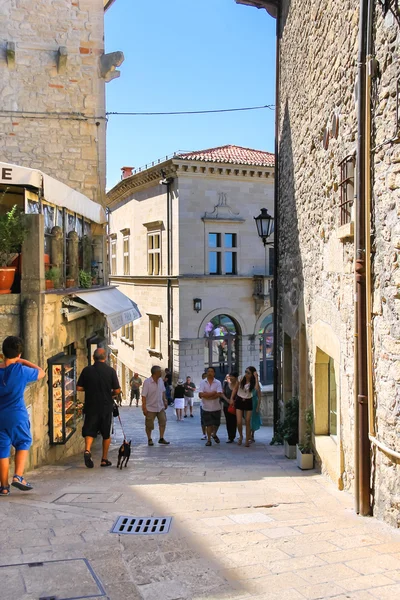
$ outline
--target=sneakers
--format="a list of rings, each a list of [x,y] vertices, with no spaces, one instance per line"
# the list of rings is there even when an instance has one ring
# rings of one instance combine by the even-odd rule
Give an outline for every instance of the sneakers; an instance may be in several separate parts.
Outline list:
[[[160,438],[158,442],[160,444],[164,445],[168,445],[171,443],[167,441],[163,438]]]
[[[204,434],[201,438],[201,440],[206,440],[207,438],[206,434],[205,436]]]
[[[151,438],[150,440],[149,438],[148,442],[148,446],[154,446],[154,444]]]
[[[192,418],[195,416],[192,414],[189,416]]]
[[[184,418],[187,418],[187,415],[184,415]]]

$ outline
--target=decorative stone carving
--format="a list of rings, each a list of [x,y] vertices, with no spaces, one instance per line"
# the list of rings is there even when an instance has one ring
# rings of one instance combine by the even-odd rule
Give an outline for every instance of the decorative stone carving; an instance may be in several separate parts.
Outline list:
[[[205,221],[211,220],[228,221],[243,222],[246,220],[239,217],[239,212],[234,212],[227,202],[227,194],[224,192],[218,192],[218,203],[214,206],[214,211],[210,213],[206,212],[202,220]]]
[[[15,43],[13,42],[7,42],[6,48],[6,52],[7,64],[9,69],[12,70],[15,68]]]
[[[58,50],[57,57],[57,70],[59,74],[65,73],[66,69],[68,52],[66,47],[64,46],[60,46]]]
[[[120,51],[104,54],[100,58],[100,73],[102,78],[107,82],[108,82],[116,78],[120,77],[120,72],[116,68],[122,64],[124,60],[124,54]]]

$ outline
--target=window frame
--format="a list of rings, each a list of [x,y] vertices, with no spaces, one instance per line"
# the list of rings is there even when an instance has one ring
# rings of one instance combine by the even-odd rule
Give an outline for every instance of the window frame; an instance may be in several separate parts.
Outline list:
[[[149,276],[160,276],[162,273],[162,255],[161,251],[162,241],[161,230],[157,230],[153,231],[148,231],[146,240],[147,242],[147,271]],[[157,236],[159,239],[159,247],[154,249],[154,242],[152,248],[150,248],[149,242],[151,238],[155,239]],[[158,272],[154,273],[155,261],[153,257],[158,254]]]
[[[211,276],[219,276],[223,275],[230,276],[234,276],[238,274],[238,233],[233,231],[223,231],[219,232],[213,231],[207,231],[207,273]],[[211,254],[216,254],[216,272],[211,272]],[[227,271],[227,255],[232,254],[232,271]],[[215,236],[217,236],[216,240],[217,242],[216,246],[210,244],[210,236]],[[226,236],[232,236],[232,245],[226,245]]]
[[[162,319],[160,315],[149,314],[149,343],[148,350],[151,354],[161,356],[161,323]]]
[[[130,234],[125,234],[123,237],[123,274],[126,275],[130,275]],[[125,244],[127,245],[127,249],[126,251]]]
[[[115,237],[110,239],[110,274],[112,275],[116,275],[117,273],[117,238]]]
[[[355,185],[356,159],[355,154],[347,155],[339,164],[340,170],[340,178],[339,187],[340,191],[339,214],[339,226],[347,225],[353,222],[352,211],[354,205]]]
[[[133,320],[122,327],[120,331],[120,339],[125,343],[133,347],[134,345],[134,324]]]

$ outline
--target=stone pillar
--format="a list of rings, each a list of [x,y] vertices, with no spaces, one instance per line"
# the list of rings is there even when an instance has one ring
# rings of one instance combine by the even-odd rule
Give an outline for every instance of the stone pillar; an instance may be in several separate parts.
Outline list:
[[[50,257],[52,266],[58,269],[60,274],[58,279],[54,281],[54,287],[59,288],[63,279],[63,230],[58,226],[54,226],[51,232],[52,236],[51,241],[51,257]]]
[[[68,277],[74,279],[77,286],[79,282],[79,238],[77,232],[71,231],[68,235],[68,245],[67,249],[68,253],[68,265],[69,263],[68,272]]]
[[[43,215],[33,214],[25,215],[26,236],[22,248],[21,281],[21,293],[37,293],[45,289],[44,270],[44,219]]]
[[[24,358],[36,364],[40,362],[39,330],[39,308],[37,302],[31,298],[26,298],[23,303],[22,310],[22,335],[24,342]]]

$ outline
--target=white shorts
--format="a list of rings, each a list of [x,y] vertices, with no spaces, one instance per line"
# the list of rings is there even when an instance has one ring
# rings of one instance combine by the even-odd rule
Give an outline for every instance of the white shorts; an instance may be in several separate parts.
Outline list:
[[[185,395],[184,399],[185,403],[185,407],[193,407],[194,403],[194,397],[186,397]]]
[[[184,398],[175,398],[174,401],[174,405],[175,409],[183,409],[185,404]]]

